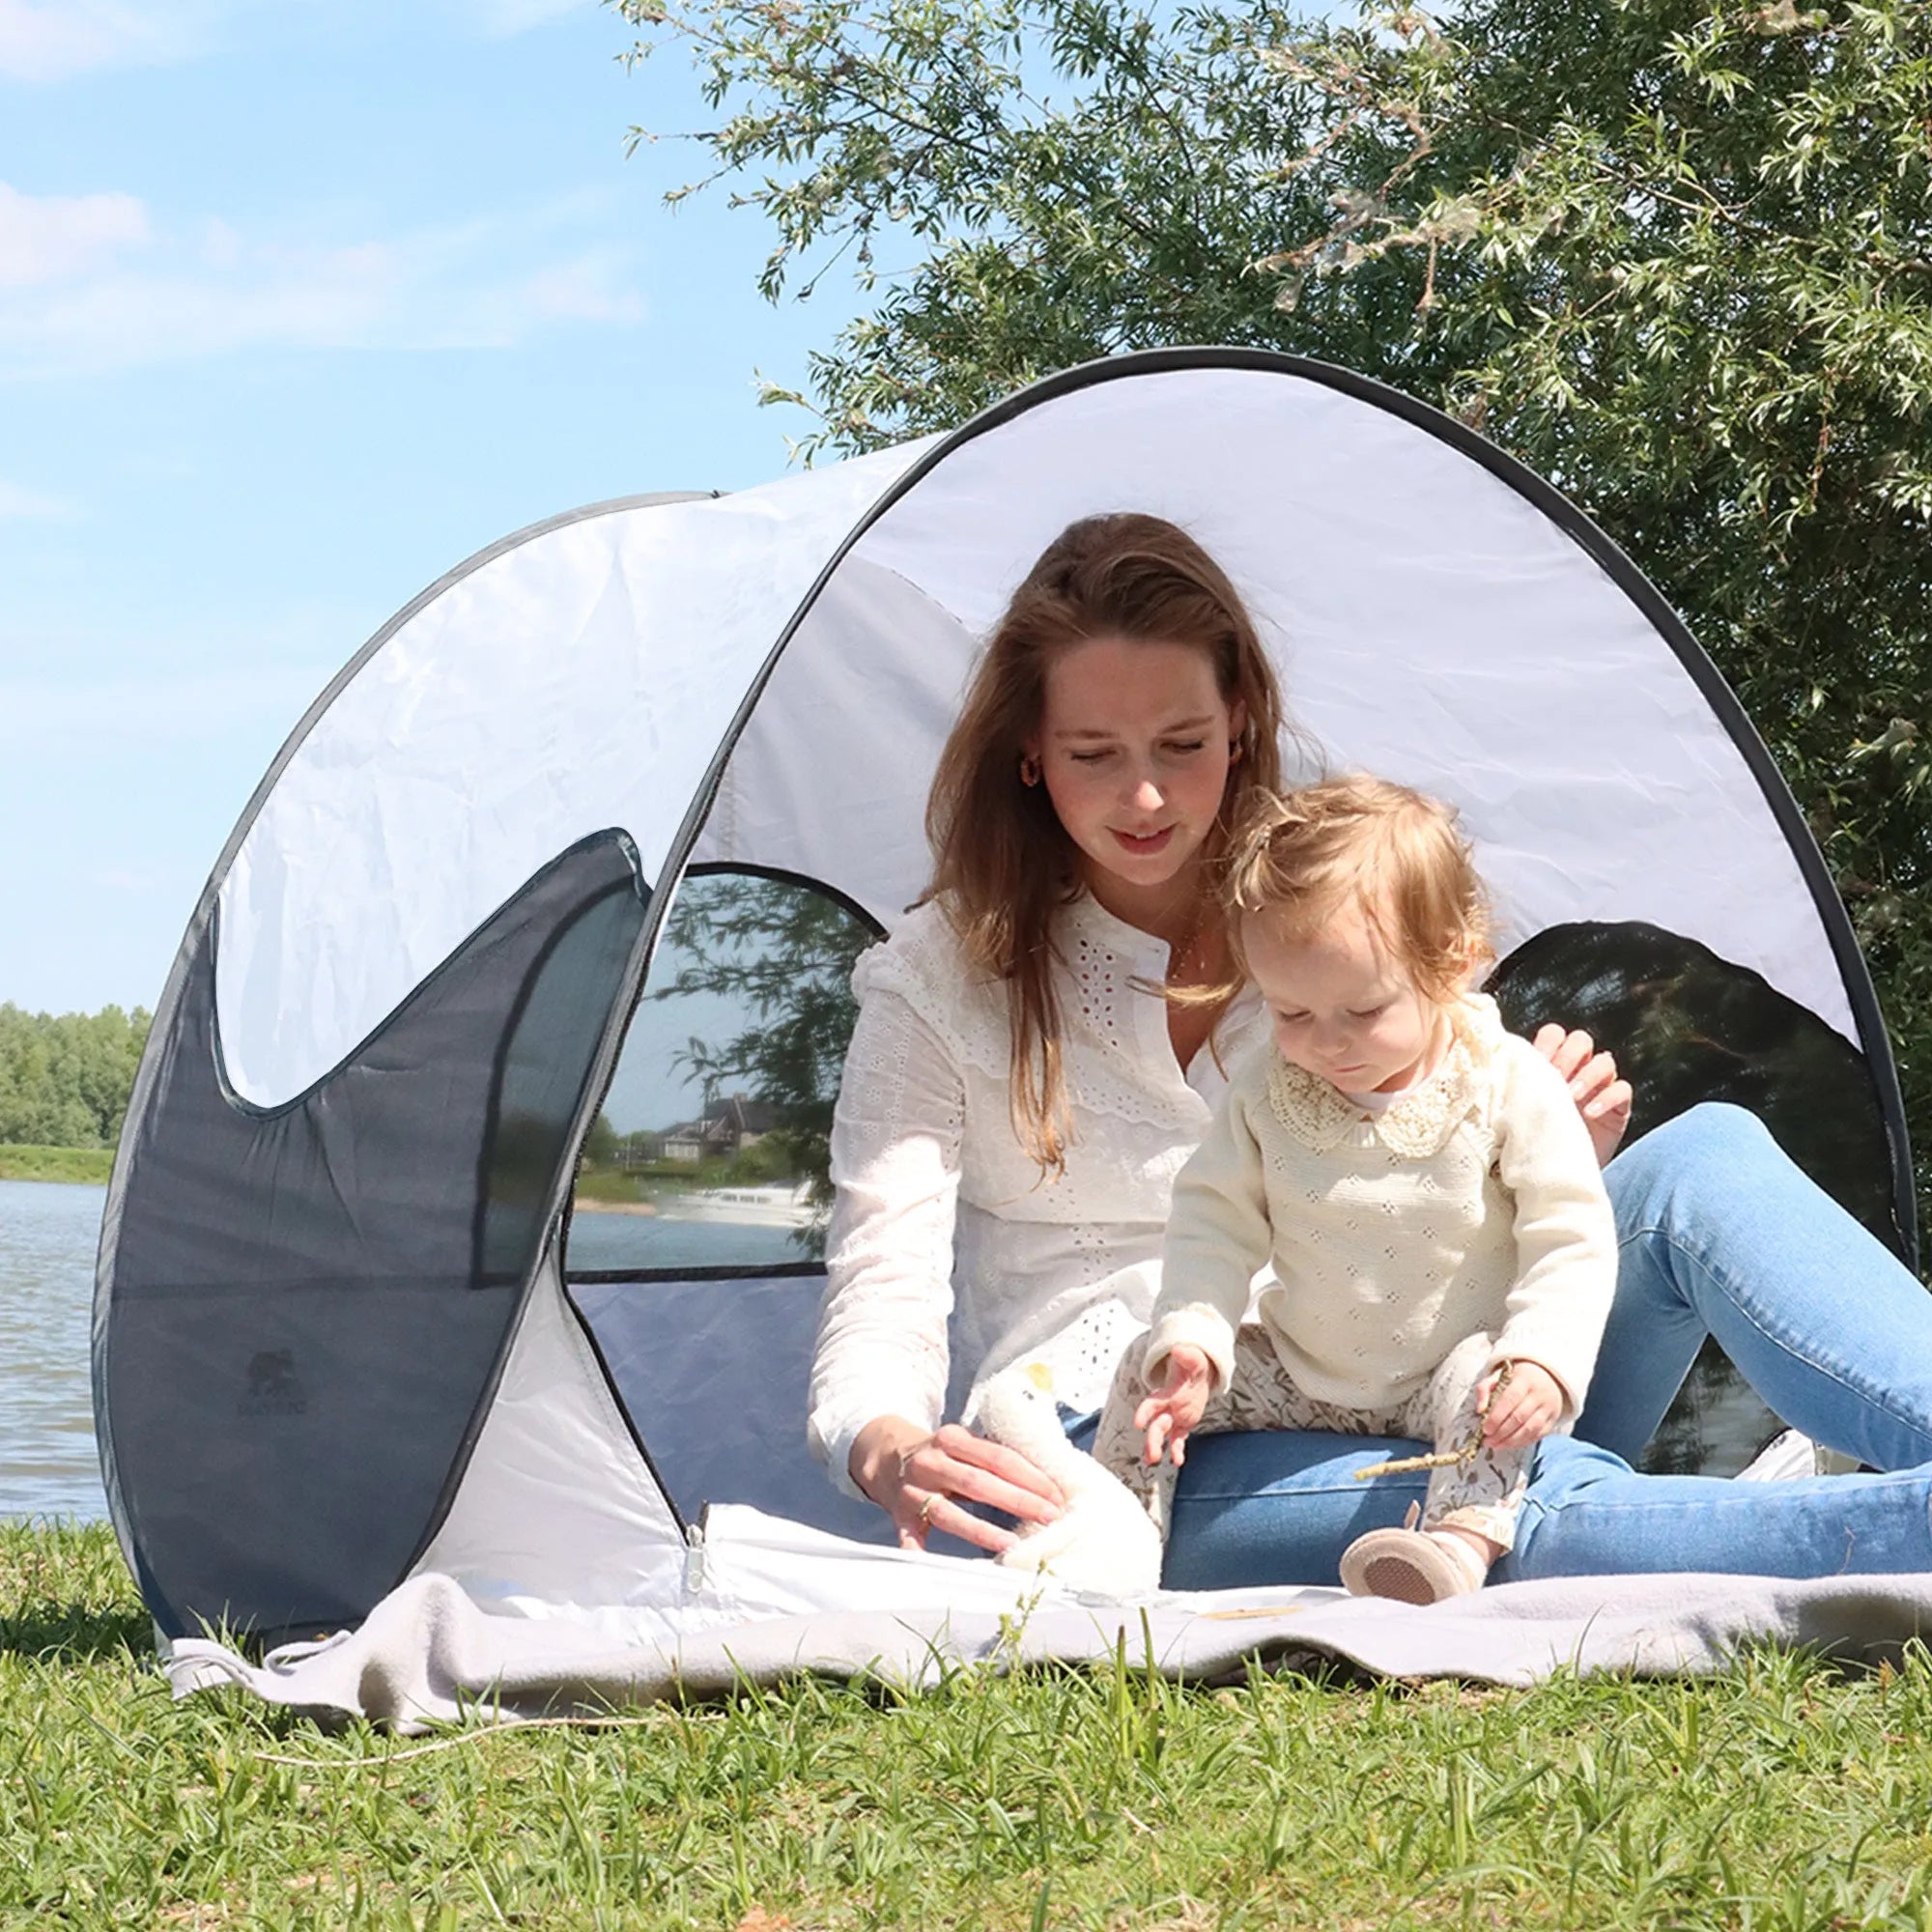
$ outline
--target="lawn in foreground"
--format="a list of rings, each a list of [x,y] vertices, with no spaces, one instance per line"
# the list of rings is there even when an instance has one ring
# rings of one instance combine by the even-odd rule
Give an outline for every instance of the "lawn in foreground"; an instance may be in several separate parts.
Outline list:
[[[335,1734],[226,1695],[175,1705],[152,1668],[148,1625],[105,1529],[0,1527],[0,1924],[164,1927],[891,1927],[1031,1928],[1737,1927],[1768,1932],[1931,1926],[1932,1659],[1918,1649],[1877,1673],[1847,1674],[1819,1660],[1754,1654],[1715,1682],[1557,1681],[1529,1693],[1260,1675],[1234,1689],[1175,1688],[1127,1660],[1094,1672],[963,1673],[918,1698],[803,1682],[713,1706],[646,1709],[607,1729],[521,1730],[407,1741],[357,1728]]]

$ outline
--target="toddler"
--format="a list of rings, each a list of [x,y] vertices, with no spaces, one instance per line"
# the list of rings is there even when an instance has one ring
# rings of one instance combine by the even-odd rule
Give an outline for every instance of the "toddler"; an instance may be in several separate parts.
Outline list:
[[[1272,1044],[1236,1073],[1217,1118],[1177,1181],[1151,1332],[1123,1357],[1099,1426],[1094,1454],[1144,1498],[1163,1531],[1172,1475],[1191,1433],[1280,1428],[1418,1435],[1461,1459],[1433,1471],[1419,1523],[1359,1536],[1341,1558],[1349,1591],[1424,1604],[1478,1588],[1513,1538],[1535,1442],[1574,1422],[1584,1397],[1615,1283],[1614,1222],[1587,1132],[1559,1074],[1526,1042],[1504,1032],[1493,1002],[1469,988],[1490,954],[1485,893],[1451,812],[1434,800],[1386,781],[1351,777],[1260,800],[1231,845],[1224,894],[1238,964],[1272,1010]],[[1247,1315],[1256,1274],[1270,1267]]]

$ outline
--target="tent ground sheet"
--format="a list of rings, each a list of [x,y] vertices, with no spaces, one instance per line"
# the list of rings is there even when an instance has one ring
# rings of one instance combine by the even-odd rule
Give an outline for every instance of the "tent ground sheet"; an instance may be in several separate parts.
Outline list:
[[[1252,1658],[1273,1667],[1336,1660],[1380,1675],[1526,1686],[1561,1670],[1651,1676],[1714,1673],[1753,1642],[1813,1647],[1850,1661],[1875,1662],[1932,1629],[1932,1574],[1792,1579],[1690,1573],[1541,1580],[1502,1585],[1425,1608],[1314,1588],[1157,1595],[1130,1604],[1089,1602],[988,1565],[913,1556],[867,1608],[822,1608],[676,1628],[655,1612],[480,1603],[448,1576],[419,1575],[393,1591],[356,1630],[273,1651],[259,1665],[213,1639],[177,1639],[165,1664],[178,1695],[227,1684],[323,1718],[362,1718],[404,1730],[480,1718],[517,1719],[593,1713],[673,1696],[707,1696],[805,1672],[917,1690],[961,1667],[1111,1660],[1120,1650],[1177,1678],[1207,1682],[1238,1678]],[[890,1577],[897,1552],[866,1550],[859,1562]],[[947,1570],[966,1574],[956,1594],[939,1588]],[[713,1604],[722,1610],[730,1599],[712,1582]]]

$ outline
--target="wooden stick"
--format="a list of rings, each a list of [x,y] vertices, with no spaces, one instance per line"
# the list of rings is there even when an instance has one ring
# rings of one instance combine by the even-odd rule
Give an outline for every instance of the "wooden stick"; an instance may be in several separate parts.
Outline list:
[[[1365,1480],[1383,1475],[1413,1472],[1459,1465],[1473,1461],[1475,1451],[1466,1449],[1433,1453],[1404,1458],[1386,1460],[1357,1468],[1353,1473],[1354,1480]]]
[[[1491,1407],[1496,1396],[1509,1379],[1513,1364],[1506,1360],[1501,1365],[1486,1399],[1479,1409],[1471,1437],[1462,1449],[1383,1461],[1360,1467],[1353,1472],[1354,1480],[1365,1480],[1383,1475],[1415,1472],[1468,1464],[1474,1461],[1482,1446],[1484,1431]]]

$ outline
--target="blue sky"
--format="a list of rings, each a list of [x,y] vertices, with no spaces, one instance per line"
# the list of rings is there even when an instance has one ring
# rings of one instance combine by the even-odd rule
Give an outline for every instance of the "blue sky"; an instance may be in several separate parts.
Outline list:
[[[755,406],[755,372],[795,384],[856,299],[829,282],[810,304],[766,305],[753,287],[769,232],[717,191],[666,211],[662,193],[702,172],[701,150],[668,139],[624,156],[629,128],[693,128],[707,115],[674,55],[625,71],[626,24],[593,0],[0,0],[0,1001],[53,1011],[154,1004],[201,885],[257,780],[310,699],[371,631],[442,571],[503,533],[569,506],[641,490],[739,487],[782,472],[803,417]]]

